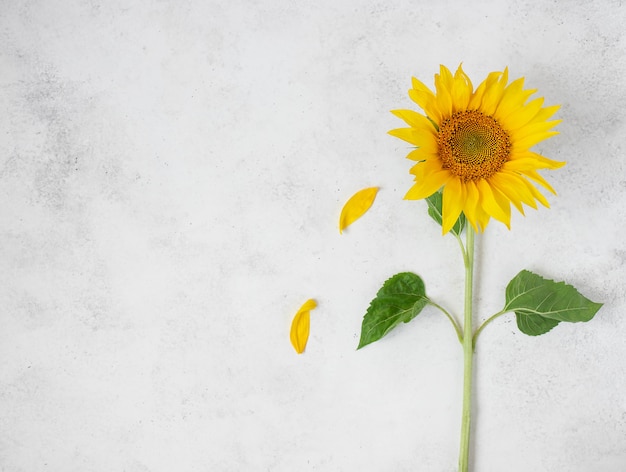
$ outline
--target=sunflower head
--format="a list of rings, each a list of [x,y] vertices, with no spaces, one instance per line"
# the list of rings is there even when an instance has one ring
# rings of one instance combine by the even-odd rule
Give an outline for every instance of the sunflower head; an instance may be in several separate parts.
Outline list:
[[[524,77],[508,83],[508,70],[493,72],[475,89],[460,65],[454,75],[443,64],[436,75],[434,92],[414,77],[408,95],[423,110],[424,114],[409,110],[396,110],[392,112],[407,123],[408,127],[391,130],[390,134],[408,142],[417,147],[406,156],[417,163],[410,169],[416,181],[406,195],[406,199],[423,199],[442,189],[443,194],[443,234],[450,230],[462,212],[476,231],[483,231],[492,217],[510,227],[511,204],[523,214],[523,204],[536,208],[538,202],[549,208],[548,202],[535,186],[536,182],[554,194],[553,188],[536,171],[540,169],[557,169],[565,164],[547,158],[530,150],[533,145],[558,133],[552,130],[561,120],[549,120],[560,106],[543,107],[543,98],[528,99],[536,90],[523,89]]]

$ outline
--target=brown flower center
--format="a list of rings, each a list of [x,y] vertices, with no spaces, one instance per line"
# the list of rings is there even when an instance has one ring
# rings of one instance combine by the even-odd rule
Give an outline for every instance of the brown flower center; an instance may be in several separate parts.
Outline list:
[[[443,162],[443,167],[459,177],[465,182],[472,180],[488,178],[500,170],[510,155],[511,143],[508,135],[494,118],[475,110],[458,112],[442,122],[439,128],[438,139],[439,155]]]

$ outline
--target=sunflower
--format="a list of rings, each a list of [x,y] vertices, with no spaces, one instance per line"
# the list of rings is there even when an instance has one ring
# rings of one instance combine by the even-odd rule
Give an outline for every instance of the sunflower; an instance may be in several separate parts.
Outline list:
[[[548,202],[534,184],[538,184],[554,194],[554,188],[536,171],[540,169],[557,169],[565,164],[547,158],[530,150],[535,144],[558,133],[551,129],[562,120],[548,121],[558,109],[559,105],[543,107],[544,98],[528,99],[536,90],[523,89],[524,78],[520,78],[508,84],[508,70],[493,72],[474,90],[472,83],[460,65],[454,75],[443,64],[435,77],[435,93],[414,77],[409,96],[424,111],[425,115],[409,110],[396,110],[391,112],[406,122],[410,127],[395,129],[388,133],[418,147],[406,157],[417,162],[410,171],[415,177],[415,182],[404,198],[414,200],[426,198],[443,189],[443,234],[447,233],[453,226],[462,212],[476,231],[483,231],[492,217],[503,223],[510,229],[511,204],[524,215],[524,204],[536,209],[538,202],[549,208]]]

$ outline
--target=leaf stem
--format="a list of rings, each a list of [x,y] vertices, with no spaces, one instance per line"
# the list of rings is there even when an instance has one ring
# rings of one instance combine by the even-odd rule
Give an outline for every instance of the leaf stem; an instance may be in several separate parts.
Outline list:
[[[459,245],[463,257],[464,263],[465,263],[467,256],[466,250],[462,240],[460,236],[457,234],[453,232],[452,232]]]
[[[428,303],[433,306],[437,308],[444,313],[445,316],[449,319],[453,326],[456,332],[458,339],[461,344],[463,343],[463,335],[459,326],[457,322],[453,316],[446,310],[441,306],[434,302],[428,299]]]
[[[478,337],[480,333],[487,325],[500,316],[509,312],[509,310],[503,310],[495,314],[483,322],[479,328],[476,331],[473,336],[473,346],[475,347]]]
[[[474,246],[475,232],[471,225],[466,225],[466,246],[463,252],[465,269],[465,289],[463,339],[464,369],[463,396],[461,435],[459,462],[459,472],[468,472],[471,417],[473,356],[474,349],[472,330],[473,271],[474,267]]]

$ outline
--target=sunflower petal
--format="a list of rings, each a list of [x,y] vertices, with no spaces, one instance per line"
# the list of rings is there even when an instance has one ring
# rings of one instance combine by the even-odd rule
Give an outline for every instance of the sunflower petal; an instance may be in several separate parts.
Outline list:
[[[429,132],[420,129],[408,128],[399,128],[388,131],[389,135],[396,137],[412,144],[422,151],[430,155],[438,153],[438,144],[435,136]],[[412,156],[408,159],[416,160]]]
[[[503,96],[504,90],[508,80],[508,68],[505,69],[497,81],[493,83],[490,87],[487,87],[483,95],[480,111],[487,115],[493,115],[495,112]]]
[[[523,188],[526,190],[523,184],[519,183],[515,177],[506,174],[502,172],[500,172],[490,177],[489,181],[492,186],[498,189],[501,193],[505,195],[521,214],[524,215],[524,210],[521,202],[527,203],[529,201],[536,207],[534,200],[528,192],[526,194],[522,195],[519,188]]]
[[[445,66],[441,65],[440,68],[440,73],[435,75],[436,98],[439,110],[441,111],[442,117],[448,117],[452,115],[452,107],[453,103],[451,94],[450,93],[454,81],[451,72]]]
[[[293,318],[290,331],[290,340],[292,345],[298,354],[303,353],[306,347],[308,341],[310,329],[310,310],[317,308],[317,303],[312,299],[308,299],[301,307]]]
[[[511,213],[510,202],[506,196],[496,187],[492,187],[493,195],[496,202],[504,212],[505,216],[504,220],[499,220],[504,223],[510,231],[510,221]]]
[[[454,81],[451,93],[453,105],[453,112],[455,113],[459,111],[467,110],[473,90],[473,86],[470,79],[462,69],[462,65],[459,66],[454,76]]]
[[[512,153],[511,159],[504,164],[503,169],[514,171],[522,171],[530,169],[557,169],[564,166],[567,162],[552,160],[531,151],[520,153]]]
[[[537,210],[537,206],[535,194],[528,188],[528,182],[524,176],[525,175],[515,172],[504,171],[497,174],[499,178],[508,181],[508,187],[514,188],[523,203]]]
[[[523,107],[525,103],[532,94],[536,92],[536,89],[523,90],[524,78],[522,77],[514,81],[505,88],[502,98],[493,116],[499,121],[504,119],[519,109]]]
[[[530,191],[535,199],[541,203],[544,207],[549,208],[550,208],[549,202],[547,200],[531,182],[524,178],[525,179],[521,179],[521,180],[529,191]]]
[[[422,129],[425,131],[429,131],[436,136],[437,131],[434,126],[432,122],[425,116],[412,110],[407,110],[403,109],[401,110],[392,110],[391,113],[403,120],[410,126],[417,129]]]
[[[546,107],[540,109],[534,117],[530,120],[529,124],[546,121],[550,118],[560,109],[560,105],[556,105],[552,106]]]
[[[403,140],[411,144],[415,145],[419,142],[414,132],[414,128],[399,128],[388,131],[388,134]]]
[[[512,152],[517,152],[527,150],[536,144],[560,133],[557,131],[544,131],[542,132],[538,132],[521,139],[517,139],[513,140]]]
[[[339,230],[341,234],[346,227],[347,227],[362,216],[372,205],[378,191],[378,187],[369,187],[361,190],[355,193],[346,203],[342,209],[339,222]]]
[[[419,162],[410,169],[410,173],[414,175],[416,181],[429,178],[431,174],[442,171],[441,162],[440,160],[430,159],[428,160]]]
[[[477,181],[476,180],[480,195],[480,202],[483,209],[486,213],[505,224],[510,230],[510,204],[504,195],[499,191],[491,186],[487,180],[482,179]]]
[[[457,178],[451,178],[446,185],[443,190],[442,221],[442,234],[447,234],[454,225],[463,209],[466,198],[466,192],[465,185]]]
[[[409,96],[415,103],[421,107],[428,117],[432,119],[437,123],[441,123],[441,113],[437,107],[436,98],[432,91],[421,82],[415,78],[412,78],[412,84],[413,88],[409,90]]]
[[[563,121],[561,120],[555,120],[551,121],[533,122],[532,121],[511,133],[513,140],[521,140],[532,135],[548,131]]]
[[[435,152],[428,151],[422,148],[418,148],[410,152],[406,157],[408,159],[419,162],[433,160],[439,160],[439,155]]]
[[[434,95],[430,88],[427,86],[422,82],[414,77],[412,77],[412,88],[417,91],[422,92],[429,94],[434,98]]]
[[[531,101],[522,108],[512,113],[505,118],[501,119],[501,124],[510,132],[522,127],[531,121],[539,112],[544,102],[544,98],[542,96]]]
[[[438,190],[450,180],[451,176],[450,172],[446,170],[442,170],[428,174],[428,176],[421,179],[413,185],[405,195],[404,199],[413,200],[417,200],[427,198]]]
[[[476,211],[477,222],[480,229],[484,232],[491,218],[491,216],[483,209],[479,199],[479,203],[477,204]]]
[[[478,212],[480,195],[478,190],[474,182],[470,180],[465,184],[466,190],[466,199],[463,210],[466,218],[470,223],[476,231],[479,231],[479,214]]]
[[[471,97],[468,109],[479,109],[481,105],[485,91],[493,85],[499,78],[502,74],[502,72],[491,72],[487,77],[478,87]]]
[[[507,118],[523,109],[527,105],[524,105],[530,96],[538,90],[534,89],[516,91],[511,90],[509,85],[504,91],[504,95],[493,116],[497,120],[501,123],[506,123]],[[514,85],[515,81],[510,85]],[[523,79],[517,79],[522,81]]]
[[[556,195],[556,192],[552,186],[537,172],[533,170],[528,170],[523,172],[523,174],[527,176],[533,180],[537,182],[553,194]]]

